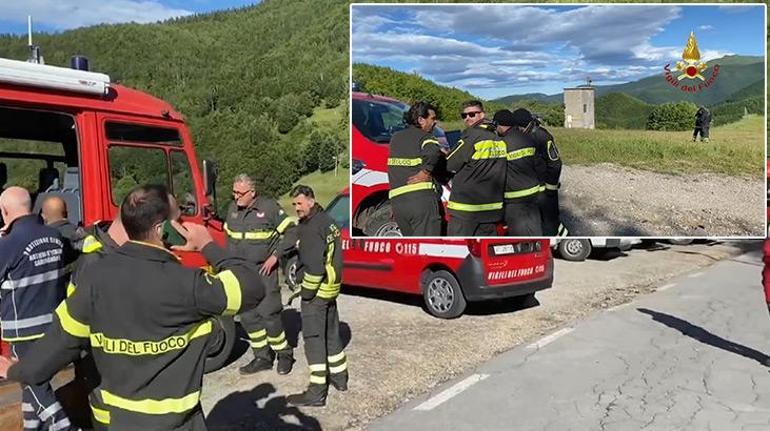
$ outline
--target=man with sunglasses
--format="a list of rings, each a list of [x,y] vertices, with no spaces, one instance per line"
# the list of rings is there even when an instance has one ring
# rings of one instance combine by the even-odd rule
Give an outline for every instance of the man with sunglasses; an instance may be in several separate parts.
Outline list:
[[[421,101],[412,105],[404,116],[408,127],[394,134],[389,147],[388,172],[390,186],[389,197],[392,203],[394,216],[403,236],[441,236],[442,218],[440,211],[440,198],[433,180],[433,173],[443,156],[438,140],[431,133],[436,123],[436,109],[429,103]]]
[[[294,364],[293,349],[288,343],[281,319],[281,314],[283,310],[278,282],[278,274],[275,268],[279,257],[293,249],[296,241],[294,229],[296,217],[288,217],[276,200],[257,194],[254,180],[246,174],[240,174],[235,178],[233,186],[233,201],[228,210],[224,227],[227,235],[227,249],[235,255],[260,266],[260,274],[265,287],[265,298],[257,308],[245,312],[240,315],[240,324],[249,335],[250,343],[255,358],[248,364],[239,369],[241,374],[252,374],[260,371],[272,369],[275,356],[279,357],[276,369],[277,373],[283,375],[290,373]]]
[[[454,173],[452,188],[447,207],[449,211],[448,236],[496,236],[496,224],[503,219],[503,198],[506,174],[506,159],[507,153],[506,144],[497,136],[495,125],[486,120],[482,102],[475,99],[462,104],[461,116],[466,127],[457,146],[447,157],[447,170]]]

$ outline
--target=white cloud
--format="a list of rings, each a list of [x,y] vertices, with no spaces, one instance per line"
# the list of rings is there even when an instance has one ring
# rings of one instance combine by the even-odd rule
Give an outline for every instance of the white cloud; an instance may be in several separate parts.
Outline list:
[[[709,25],[702,25],[698,27],[699,30],[706,31],[713,30],[714,28],[713,26]]]
[[[32,15],[34,22],[43,23],[58,30],[63,30],[96,24],[132,22],[142,23],[153,22],[170,18],[191,15],[192,11],[181,9],[170,8],[157,1],[150,0],[27,0],[23,1],[3,1],[0,5],[0,14],[5,20],[26,22],[27,16]]]

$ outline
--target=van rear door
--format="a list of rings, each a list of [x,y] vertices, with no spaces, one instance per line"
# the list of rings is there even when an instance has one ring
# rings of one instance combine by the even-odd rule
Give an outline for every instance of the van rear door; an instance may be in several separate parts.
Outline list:
[[[538,280],[544,278],[547,274],[547,267],[551,264],[549,243],[548,239],[490,239],[486,240],[474,240],[478,243],[472,247],[484,263],[485,279],[490,287],[497,285],[507,285]]]

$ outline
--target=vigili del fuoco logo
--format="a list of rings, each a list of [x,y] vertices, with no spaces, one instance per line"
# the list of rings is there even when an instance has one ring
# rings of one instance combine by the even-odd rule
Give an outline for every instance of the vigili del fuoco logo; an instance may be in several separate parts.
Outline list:
[[[685,48],[682,55],[682,61],[677,61],[675,65],[675,71],[670,70],[670,63],[665,65],[664,69],[666,81],[674,87],[689,93],[696,93],[705,90],[713,84],[719,73],[719,65],[714,65],[708,74],[709,66],[704,62],[700,61],[701,58],[694,32],[691,31]],[[679,71],[679,75],[674,75]],[[705,75],[709,75],[707,79]]]

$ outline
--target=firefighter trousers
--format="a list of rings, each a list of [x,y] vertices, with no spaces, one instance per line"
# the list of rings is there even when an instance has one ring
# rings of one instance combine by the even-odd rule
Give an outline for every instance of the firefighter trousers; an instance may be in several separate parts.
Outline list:
[[[542,222],[542,231],[544,236],[566,236],[567,232],[566,228],[561,224],[560,217],[558,191],[554,190],[547,190],[540,193],[538,197],[538,201]]]
[[[22,405],[23,431],[52,430],[64,430],[66,431],[74,429],[70,421],[56,397],[52,388],[49,382],[37,385],[26,385],[22,384]],[[11,344],[11,352],[14,359],[22,359],[25,355],[33,343],[31,342],[20,342]]]
[[[408,193],[394,198],[391,201],[394,217],[403,236],[440,236],[442,227],[442,216],[440,210],[440,201],[438,196],[434,191],[420,191]]]
[[[340,324],[336,300],[328,300],[316,297],[311,300],[302,300],[301,307],[302,329],[306,355],[310,373],[310,385],[327,385],[327,378],[338,382],[342,381],[347,383],[348,374],[346,357],[343,350],[343,343],[340,333]]]
[[[543,233],[540,209],[534,196],[522,200],[506,202],[504,208],[504,215],[507,228],[507,236],[542,236]]]
[[[281,354],[289,354],[292,348],[288,343],[281,318],[282,306],[280,291],[278,284],[278,271],[274,270],[269,276],[261,276],[265,287],[265,297],[256,308],[240,313],[240,324],[249,335],[250,345],[255,352],[255,356],[272,362],[274,358],[273,352]]]
[[[447,236],[454,236],[470,237],[483,236],[497,236],[496,225],[498,224],[494,222],[480,222],[471,218],[463,218],[451,214],[447,229]]]
[[[697,138],[698,134],[700,134],[700,136],[701,140],[705,139],[709,139],[709,127],[695,127],[694,129],[693,136],[693,140],[694,142]]]

